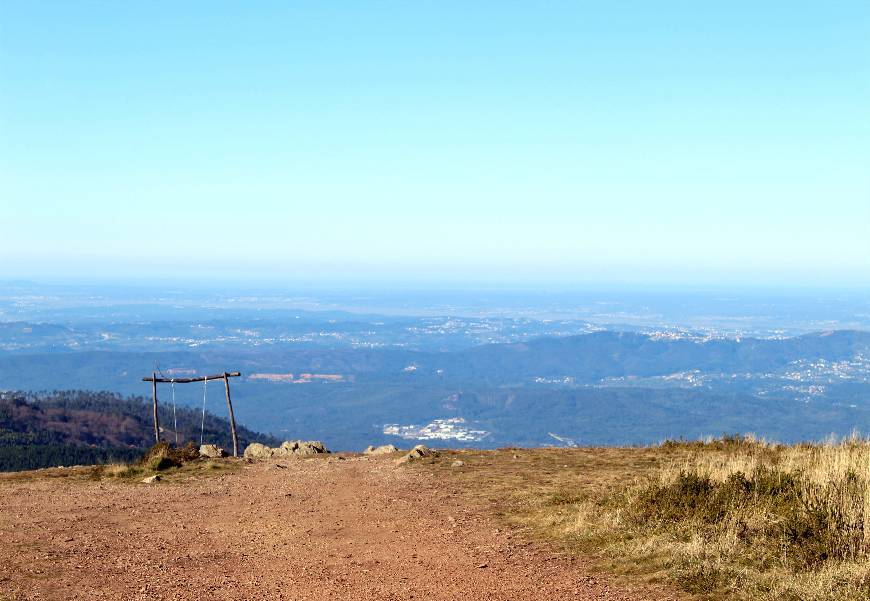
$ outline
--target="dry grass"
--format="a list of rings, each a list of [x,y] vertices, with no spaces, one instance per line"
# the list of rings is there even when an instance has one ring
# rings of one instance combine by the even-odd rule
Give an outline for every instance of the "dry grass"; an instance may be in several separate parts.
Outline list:
[[[230,458],[206,460],[199,455],[198,447],[192,443],[180,448],[176,448],[164,442],[156,444],[146,451],[138,462],[131,464],[116,464],[94,467],[95,478],[104,479],[108,478],[118,480],[137,481],[158,473],[163,481],[183,480],[191,477],[213,475],[238,471],[241,467],[240,462]]]
[[[593,558],[598,568],[637,582],[669,582],[697,597],[714,599],[813,599],[823,601],[870,599],[870,443],[856,438],[816,445],[783,446],[749,438],[728,438],[697,443],[668,443],[652,448],[507,450],[458,453],[466,465],[459,469],[449,467],[458,454],[451,452],[423,466],[444,476],[471,498],[488,505],[507,522]]]
[[[165,443],[160,443],[147,450],[139,461],[128,464],[119,463],[115,464],[53,468],[16,472],[0,473],[0,484],[7,482],[20,482],[42,480],[61,480],[69,483],[108,480],[119,482],[136,483],[145,478],[158,473],[164,482],[182,481],[190,478],[217,475],[236,472],[242,468],[241,461],[230,458],[205,460],[199,457],[198,449],[190,445],[176,449]]]

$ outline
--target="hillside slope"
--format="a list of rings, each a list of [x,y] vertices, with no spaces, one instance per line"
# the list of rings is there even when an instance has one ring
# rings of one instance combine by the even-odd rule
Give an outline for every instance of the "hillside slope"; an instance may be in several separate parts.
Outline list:
[[[81,391],[59,391],[47,394],[0,393],[0,471],[27,469],[60,465],[102,463],[113,460],[129,460],[139,455],[143,449],[154,443],[151,406],[139,397],[122,398],[112,393]],[[159,412],[164,439],[174,443],[176,439],[173,427],[177,423],[179,445],[189,441],[199,442],[201,425],[203,430],[203,440],[232,448],[228,421],[206,413],[203,426],[201,411],[178,407],[174,416],[171,405],[162,405]],[[253,432],[244,427],[238,427],[238,435],[242,445],[254,440],[276,442],[271,437]]]

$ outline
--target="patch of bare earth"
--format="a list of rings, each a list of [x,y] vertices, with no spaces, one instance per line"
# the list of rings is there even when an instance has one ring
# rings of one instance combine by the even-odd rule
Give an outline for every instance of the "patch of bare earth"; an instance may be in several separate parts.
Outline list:
[[[151,486],[107,479],[90,481],[70,478],[0,477],[0,599],[227,599],[360,600],[451,599],[485,600],[566,599],[591,600],[667,599],[665,593],[620,588],[597,576],[590,576],[584,561],[524,538],[493,521],[490,512],[432,471],[396,465],[391,457],[334,457],[254,464],[236,473],[165,481]]]

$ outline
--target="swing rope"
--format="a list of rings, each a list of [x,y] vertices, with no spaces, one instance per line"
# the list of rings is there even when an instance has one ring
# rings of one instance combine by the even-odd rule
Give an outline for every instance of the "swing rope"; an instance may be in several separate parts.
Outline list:
[[[200,445],[202,446],[204,437],[204,429],[205,411],[207,395],[207,384],[208,380],[205,378],[204,383],[203,401],[202,408],[201,431]]]
[[[176,449],[178,446],[178,440],[177,419],[176,410],[175,387],[175,381],[173,378],[171,381],[171,388],[173,411],[173,418],[175,437],[175,443]]]

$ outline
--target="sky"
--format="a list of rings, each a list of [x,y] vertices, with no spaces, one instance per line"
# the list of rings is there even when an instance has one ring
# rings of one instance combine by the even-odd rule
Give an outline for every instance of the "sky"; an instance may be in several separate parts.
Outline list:
[[[382,281],[580,285],[637,283],[870,287],[870,2],[775,1],[685,2],[654,1],[584,2],[109,2],[4,0],[0,7],[0,278],[52,278]]]

